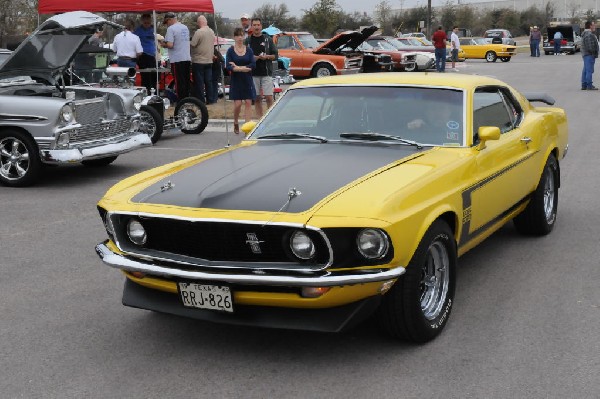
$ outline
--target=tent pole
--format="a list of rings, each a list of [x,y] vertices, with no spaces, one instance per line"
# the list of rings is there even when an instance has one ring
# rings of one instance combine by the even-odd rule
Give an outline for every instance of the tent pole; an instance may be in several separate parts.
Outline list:
[[[224,74],[222,66],[221,68],[221,81],[223,92],[223,100],[224,116],[226,131],[227,143],[227,147],[231,146],[230,145],[229,132],[229,124],[227,116],[227,112],[226,103],[227,99],[225,91]],[[220,48],[219,39],[219,35],[216,18],[216,14],[213,10],[214,31],[217,39],[217,46],[219,50]],[[218,97],[218,92],[217,95]]]
[[[155,52],[155,65],[154,65],[156,76],[155,86],[155,90],[156,90],[154,94],[158,96],[160,95],[159,90],[159,80],[160,82],[159,66],[161,63],[161,51],[158,42],[157,33],[156,10],[153,10],[153,23],[154,37],[156,53]],[[157,55],[159,59],[156,59]],[[152,93],[147,93],[150,94]]]

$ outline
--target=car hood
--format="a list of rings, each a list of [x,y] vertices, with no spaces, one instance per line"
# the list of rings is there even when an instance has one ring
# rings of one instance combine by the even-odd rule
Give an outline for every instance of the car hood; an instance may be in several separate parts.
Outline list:
[[[103,18],[91,13],[83,11],[76,11],[53,16],[40,25],[31,35],[26,38],[12,54],[0,67],[0,79],[18,76],[30,76],[38,80],[44,81],[54,85],[57,79],[69,65],[78,51],[95,31],[105,25],[111,25],[121,29],[121,26],[107,21]]]
[[[401,145],[313,143],[297,142],[285,143],[263,140],[253,144],[243,145],[213,156],[205,156],[183,169],[175,165],[170,173],[161,174],[161,178],[134,195],[132,199],[135,203],[224,210],[241,210],[269,212],[282,211],[296,213],[307,211],[329,196],[365,180],[386,169],[393,168],[424,153],[414,147]],[[290,189],[298,190],[299,194],[290,200]]]
[[[332,53],[330,52],[338,53],[345,49],[354,50],[378,29],[376,26],[372,26],[363,29],[360,33],[355,31],[340,33],[314,50],[315,53]]]

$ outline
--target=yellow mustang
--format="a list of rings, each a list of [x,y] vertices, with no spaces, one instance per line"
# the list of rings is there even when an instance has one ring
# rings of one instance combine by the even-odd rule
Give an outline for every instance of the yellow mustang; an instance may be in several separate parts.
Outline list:
[[[467,59],[484,59],[488,62],[495,62],[498,58],[503,62],[509,62],[514,55],[515,57],[517,47],[513,45],[501,44],[493,44],[489,38],[475,37],[461,37],[459,39],[461,48],[464,52]]]
[[[113,186],[97,204],[109,238],[95,248],[103,262],[126,273],[123,305],[217,322],[257,326],[338,332],[374,315],[386,332],[400,339],[423,343],[436,337],[447,323],[454,301],[457,259],[512,219],[519,232],[532,235],[547,235],[555,225],[560,179],[560,162],[568,151],[567,118],[562,108],[532,106],[531,101],[554,102],[546,95],[525,96],[500,81],[487,77],[458,74],[414,73],[379,73],[309,79],[293,85],[259,123],[250,122],[242,127],[250,135],[239,145],[189,158],[138,174]]]

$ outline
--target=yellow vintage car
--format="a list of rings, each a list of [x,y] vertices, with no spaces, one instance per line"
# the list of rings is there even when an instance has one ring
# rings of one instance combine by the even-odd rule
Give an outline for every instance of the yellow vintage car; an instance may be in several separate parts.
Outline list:
[[[513,45],[503,44],[493,44],[489,38],[477,37],[461,37],[459,39],[461,48],[465,53],[465,57],[468,59],[484,59],[488,62],[495,62],[498,58],[503,62],[509,62],[514,55],[515,57],[517,47]]]
[[[241,129],[250,134],[239,145],[202,154],[140,173],[113,185],[97,205],[109,238],[95,247],[104,264],[124,271],[125,285],[122,302],[127,306],[222,323],[320,331],[341,331],[365,320],[377,320],[385,332],[403,341],[426,342],[437,336],[447,323],[455,300],[457,259],[511,219],[520,233],[531,235],[550,234],[556,221],[561,162],[568,150],[567,115],[546,94],[525,95],[494,78],[461,74],[413,73],[385,73],[307,79],[292,86],[259,122],[247,122]],[[547,103],[541,107],[532,106],[532,100]]]

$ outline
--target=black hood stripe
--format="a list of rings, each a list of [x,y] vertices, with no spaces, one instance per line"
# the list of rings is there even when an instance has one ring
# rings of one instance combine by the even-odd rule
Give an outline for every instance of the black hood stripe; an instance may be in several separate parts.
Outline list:
[[[355,180],[390,163],[415,154],[418,149],[401,145],[329,144],[298,142],[285,143],[266,141],[261,141],[251,146],[239,147],[205,160],[172,175],[145,189],[133,198],[134,202],[171,205],[186,207],[277,212],[286,204],[291,187],[302,193],[291,200],[283,210],[287,212],[302,212],[309,209],[326,196]],[[172,183],[172,188],[160,191],[168,180]]]

